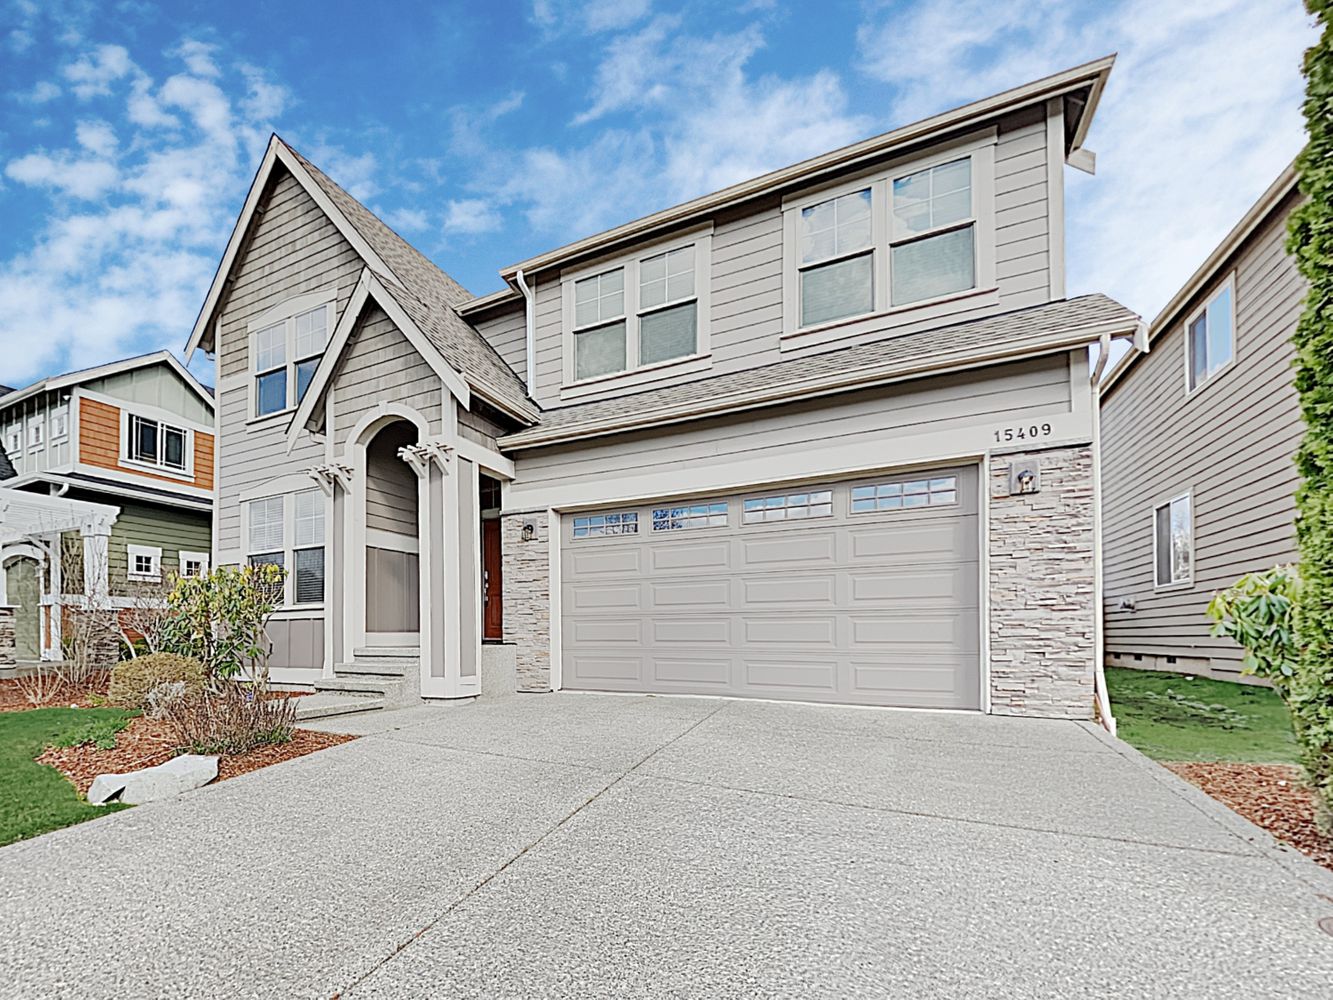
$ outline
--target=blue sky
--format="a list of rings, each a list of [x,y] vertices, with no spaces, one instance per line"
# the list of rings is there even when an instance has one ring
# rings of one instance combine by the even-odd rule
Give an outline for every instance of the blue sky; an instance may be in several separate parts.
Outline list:
[[[1315,35],[1297,0],[927,0],[717,3],[658,0],[312,3],[0,0],[0,382],[18,386],[46,374],[161,347],[182,348],[270,132],[276,130],[478,295],[499,288],[498,268],[541,250],[756,174],[1116,50],[1120,57],[1088,144],[1098,155],[1097,177],[1068,172],[1069,293],[1103,290],[1150,318],[1300,148],[1301,53]]]

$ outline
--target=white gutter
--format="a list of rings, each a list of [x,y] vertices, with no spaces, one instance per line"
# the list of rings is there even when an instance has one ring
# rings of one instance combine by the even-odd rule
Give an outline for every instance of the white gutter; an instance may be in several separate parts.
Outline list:
[[[535,397],[534,385],[535,381],[535,296],[526,281],[524,272],[521,268],[515,272],[515,281],[525,299],[526,371],[526,385],[529,397]]]
[[[1093,397],[1092,416],[1093,437],[1092,442],[1094,514],[1093,532],[1094,552],[1093,561],[1094,583],[1094,695],[1098,719],[1111,736],[1117,735],[1117,723],[1112,710],[1105,672],[1105,635],[1104,612],[1102,479],[1101,472],[1101,406],[1100,393],[1103,370],[1109,348],[1109,337],[1104,335],[1097,367],[1091,378],[1090,392]],[[1135,346],[1147,325],[1140,320],[1135,332]]]

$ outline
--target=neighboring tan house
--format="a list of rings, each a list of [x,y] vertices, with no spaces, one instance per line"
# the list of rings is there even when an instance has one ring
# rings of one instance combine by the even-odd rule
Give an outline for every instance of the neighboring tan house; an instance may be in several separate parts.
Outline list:
[[[1150,325],[1147,353],[1130,353],[1106,376],[1101,391],[1105,638],[1108,664],[1238,678],[1244,652],[1231,640],[1212,637],[1205,611],[1212,595],[1247,573],[1297,561],[1294,494],[1299,479],[1293,458],[1304,429],[1293,381],[1294,333],[1307,289],[1284,245],[1289,214],[1300,201],[1294,168],[1281,175]]]
[[[164,351],[41,380],[0,397],[0,487],[118,509],[95,558],[104,559],[110,599],[118,603],[175,573],[198,573],[209,568],[214,468],[213,397],[170,353]],[[0,553],[9,604],[13,603],[18,660],[60,657],[60,620],[48,610],[64,591],[61,561],[41,545],[12,538]]]
[[[476,299],[275,135],[269,145],[189,342],[216,357],[219,419],[219,491],[214,534],[215,563],[273,562],[289,569],[285,606],[272,625],[274,679],[328,690],[468,698],[515,661],[519,688],[705,694],[1090,718],[1098,660],[1095,416],[1088,347],[1134,333],[1139,318],[1101,294],[1065,298],[1063,169],[1093,163],[1082,144],[1112,62],[1107,58],[756,178],[504,268],[504,290]]]

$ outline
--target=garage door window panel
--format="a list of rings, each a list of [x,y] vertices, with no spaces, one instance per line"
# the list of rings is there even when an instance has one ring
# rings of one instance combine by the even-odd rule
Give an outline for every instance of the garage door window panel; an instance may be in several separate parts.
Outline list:
[[[924,479],[920,479],[854,486],[851,491],[851,510],[852,514],[955,505],[958,499],[956,475]]]
[[[638,512],[618,512],[612,513],[573,517],[573,538],[582,538],[632,534],[638,533]]]
[[[657,532],[689,530],[713,527],[725,527],[728,523],[728,508],[726,502],[708,502],[704,503],[655,508],[652,513],[652,531]]]
[[[743,503],[742,523],[751,524],[829,517],[833,515],[832,489],[818,490],[745,499]]]

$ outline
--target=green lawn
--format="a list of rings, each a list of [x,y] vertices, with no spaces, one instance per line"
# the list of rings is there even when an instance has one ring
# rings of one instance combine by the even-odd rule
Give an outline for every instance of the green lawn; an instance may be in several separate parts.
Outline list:
[[[74,745],[91,740],[103,745],[113,745],[114,735],[136,713],[113,709],[44,708],[25,711],[0,713],[0,846],[84,821],[127,806],[116,803],[100,806],[89,805],[62,774],[52,767],[37,764],[34,758],[50,745]]]
[[[1166,673],[1107,667],[1106,674],[1113,712],[1118,724],[1118,736],[1150,757],[1167,761],[1227,761],[1275,763],[1297,763],[1297,748],[1285,706],[1274,692],[1266,688]]]

